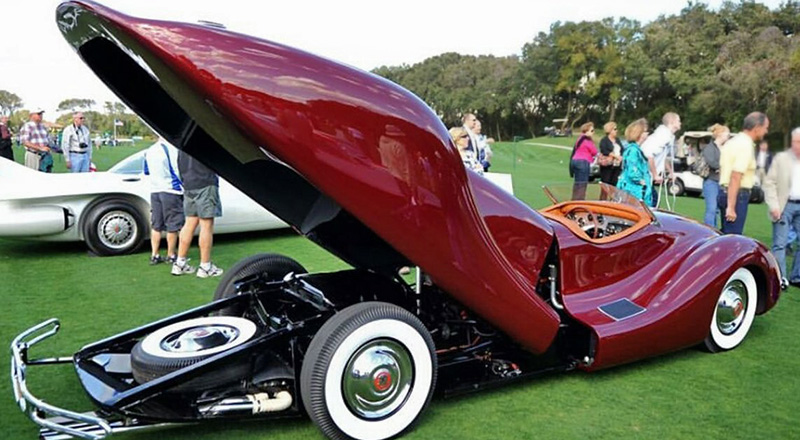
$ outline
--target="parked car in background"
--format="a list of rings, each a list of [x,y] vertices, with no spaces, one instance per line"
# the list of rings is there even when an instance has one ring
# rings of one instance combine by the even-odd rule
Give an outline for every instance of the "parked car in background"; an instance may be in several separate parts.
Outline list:
[[[144,150],[123,159],[106,172],[49,174],[38,172],[11,161],[0,159],[0,226],[0,236],[48,241],[84,241],[92,252],[105,256],[126,254],[135,251],[149,235],[150,199],[150,187],[147,176],[143,174]],[[220,179],[220,197],[224,213],[215,223],[215,233],[221,234],[288,227],[286,224],[223,179]]]
[[[693,171],[693,167],[702,149],[712,140],[712,133],[707,131],[690,131],[684,133],[682,137],[677,141],[675,158],[673,160],[673,165],[675,173],[675,179],[670,186],[670,192],[674,195],[679,196],[687,194],[697,196],[702,196],[703,178]],[[764,194],[761,188],[761,183],[757,175],[755,184],[751,191],[750,203],[762,203],[764,200]]]

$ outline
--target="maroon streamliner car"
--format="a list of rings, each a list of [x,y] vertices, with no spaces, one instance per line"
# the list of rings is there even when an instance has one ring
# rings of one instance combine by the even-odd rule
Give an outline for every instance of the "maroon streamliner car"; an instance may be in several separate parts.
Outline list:
[[[557,189],[546,190],[555,204],[538,212],[464,167],[444,125],[427,105],[408,91],[374,75],[288,47],[209,26],[133,18],[88,1],[62,3],[55,15],[60,31],[84,62],[132,109],[175,146],[193,155],[303,235],[352,265],[352,270],[312,274],[287,256],[264,254],[246,258],[228,271],[209,304],[86,346],[70,357],[32,360],[28,348],[57,332],[58,320],[49,320],[21,334],[12,344],[12,380],[19,407],[41,426],[44,438],[102,438],[115,432],[174,423],[229,418],[277,418],[307,413],[328,438],[385,439],[404,433],[419,418],[435,391],[446,394],[481,388],[547,372],[577,369],[595,370],[701,344],[714,353],[740,346],[755,318],[774,307],[782,288],[775,259],[763,245],[747,237],[726,235],[672,213],[654,212],[611,187],[587,187],[581,201],[558,197]],[[24,375],[28,366],[71,362],[97,411],[81,414],[49,405],[29,393]],[[409,283],[396,274],[401,266],[418,266],[416,281]]]

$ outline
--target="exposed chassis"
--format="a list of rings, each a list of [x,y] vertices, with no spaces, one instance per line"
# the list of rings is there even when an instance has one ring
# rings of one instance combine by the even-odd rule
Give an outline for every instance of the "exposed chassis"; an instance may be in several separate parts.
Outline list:
[[[436,287],[421,282],[418,289],[397,280],[390,280],[372,273],[354,270],[333,273],[298,276],[290,275],[281,282],[269,282],[255,275],[236,284],[240,295],[211,303],[88,345],[70,357],[30,359],[29,352],[32,347],[57,333],[61,327],[58,319],[49,319],[21,333],[11,344],[11,376],[15,398],[21,410],[40,427],[40,438],[51,440],[72,438],[101,439],[115,433],[164,427],[178,423],[190,423],[208,419],[253,417],[260,419],[295,417],[305,414],[300,400],[299,371],[308,342],[330,316],[348,305],[370,300],[383,300],[402,305],[425,322],[434,337],[439,365],[438,394],[447,396],[469,392],[523,378],[572,369],[579,365],[579,354],[567,353],[564,347],[575,345],[574,339],[586,339],[586,334],[572,338],[566,325],[561,340],[573,339],[570,344],[554,344],[554,349],[543,355],[534,356],[512,343],[501,333],[473,317],[466,309],[446,298]],[[252,340],[147,383],[137,384],[131,376],[130,350],[141,338],[164,326],[244,306],[244,315],[258,321],[259,331]],[[27,367],[73,363],[87,395],[98,408],[96,412],[80,413],[50,405],[31,394],[26,383]],[[250,363],[252,371],[245,380],[204,392],[174,392],[176,387],[224,368],[234,363]],[[243,396],[268,389],[271,396],[278,389],[288,391],[292,398],[290,406],[282,411],[257,413]],[[361,292],[352,292],[353,284],[362,286]],[[341,288],[345,282],[351,287],[350,293]],[[278,362],[265,360],[265,356],[282,359]],[[381,292],[364,297],[366,291]],[[219,404],[225,401],[239,405]]]

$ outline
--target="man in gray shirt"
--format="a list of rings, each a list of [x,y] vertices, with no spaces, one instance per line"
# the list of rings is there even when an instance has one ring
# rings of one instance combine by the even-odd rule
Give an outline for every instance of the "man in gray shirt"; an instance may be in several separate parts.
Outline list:
[[[222,216],[222,209],[219,196],[219,183],[217,175],[201,163],[181,150],[178,156],[178,167],[184,189],[184,201],[185,223],[180,233],[177,259],[173,265],[171,273],[176,276],[195,272],[195,268],[188,264],[187,256],[196,228],[200,225],[200,230],[198,243],[200,250],[200,263],[196,275],[200,278],[216,277],[222,275],[223,270],[211,262],[211,253],[213,242],[213,236],[214,218]]]
[[[720,189],[719,185],[720,175],[720,148],[730,137],[730,130],[727,126],[719,124],[714,124],[710,129],[713,139],[703,149],[701,155],[709,169],[708,175],[704,178],[702,191],[705,203],[704,223],[712,227],[717,227],[717,218],[718,206],[717,199]]]

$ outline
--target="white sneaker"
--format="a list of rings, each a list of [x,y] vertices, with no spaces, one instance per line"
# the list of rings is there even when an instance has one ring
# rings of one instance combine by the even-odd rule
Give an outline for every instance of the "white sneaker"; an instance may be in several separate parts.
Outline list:
[[[195,269],[187,263],[180,266],[177,262],[172,265],[171,273],[172,275],[179,276],[185,274],[190,274],[195,272]]]
[[[198,267],[197,271],[196,276],[200,278],[217,277],[223,274],[223,270],[212,263],[210,263],[208,269],[203,269],[202,265]]]

